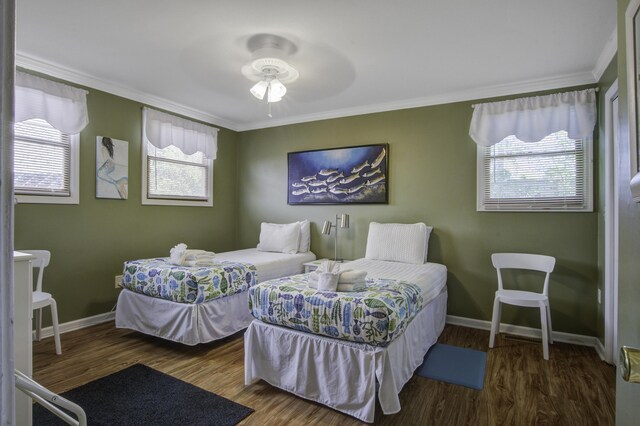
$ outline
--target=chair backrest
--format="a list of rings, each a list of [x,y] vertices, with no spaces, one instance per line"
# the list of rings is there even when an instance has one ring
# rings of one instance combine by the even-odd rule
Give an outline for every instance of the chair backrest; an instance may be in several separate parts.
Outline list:
[[[520,253],[494,253],[492,256],[492,262],[497,271],[499,289],[502,290],[503,286],[501,273],[501,269],[520,269],[546,272],[542,295],[548,295],[548,289],[549,277],[555,266],[555,258],[550,256],[534,254]]]
[[[49,251],[45,250],[19,250],[19,251],[33,255],[36,258],[31,261],[33,269],[38,269],[38,276],[36,282],[36,286],[35,291],[42,291],[42,284],[44,268],[49,265],[51,255]]]

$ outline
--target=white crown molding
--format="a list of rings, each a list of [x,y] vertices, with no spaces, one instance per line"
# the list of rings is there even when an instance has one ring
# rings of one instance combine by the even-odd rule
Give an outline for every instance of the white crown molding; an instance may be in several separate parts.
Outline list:
[[[316,121],[397,110],[468,101],[472,101],[502,96],[519,95],[526,93],[598,83],[591,72],[584,72],[551,78],[538,79],[492,86],[451,93],[387,103],[348,108],[297,116],[288,118],[263,120],[238,126],[238,131],[246,131]]]
[[[42,73],[74,83],[106,92],[188,117],[230,129],[238,132],[338,118],[405,109],[492,98],[502,96],[518,95],[526,93],[597,83],[593,71],[550,78],[538,79],[485,87],[463,91],[386,103],[347,108],[277,119],[264,120],[248,123],[239,123],[221,118],[150,94],[102,79],[53,63],[21,53],[16,53],[16,65],[33,71]]]
[[[593,72],[594,80],[599,81],[606,69],[617,52],[617,24],[612,33],[606,43],[596,62]]]
[[[211,124],[237,131],[237,124],[233,122],[187,106],[131,88],[119,85],[113,82],[99,78],[47,61],[21,53],[16,52],[15,59],[16,66],[44,74],[70,82],[109,93],[142,103],[146,105],[168,111]]]
[[[600,340],[596,337],[553,331],[552,333],[554,341],[591,347],[597,351],[597,343]],[[446,320],[446,324],[456,325],[485,330],[491,330],[491,322],[487,321],[457,316],[447,315]],[[500,332],[525,337],[541,339],[541,330],[537,329],[509,324],[501,323]]]

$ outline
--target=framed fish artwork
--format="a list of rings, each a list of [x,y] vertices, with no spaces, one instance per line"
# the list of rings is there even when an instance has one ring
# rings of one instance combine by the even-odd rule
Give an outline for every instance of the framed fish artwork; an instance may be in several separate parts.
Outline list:
[[[292,205],[305,204],[388,204],[388,162],[389,148],[388,144],[376,144],[360,146],[292,152],[288,153],[288,204]]]

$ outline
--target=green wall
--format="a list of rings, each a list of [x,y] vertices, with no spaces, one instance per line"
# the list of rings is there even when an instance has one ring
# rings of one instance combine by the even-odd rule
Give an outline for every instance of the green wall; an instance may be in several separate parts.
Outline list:
[[[191,247],[217,251],[235,250],[237,192],[236,175],[237,133],[221,128],[218,138],[218,158],[214,164],[214,207],[141,206],[141,154],[142,104],[89,88],[88,106],[90,124],[81,132],[80,163],[80,205],[19,204],[15,208],[15,249],[46,249],[52,252],[51,264],[45,271],[43,288],[54,295],[58,305],[59,319],[62,323],[110,311],[114,306],[118,293],[114,286],[114,276],[122,274],[122,261],[155,256],[167,256],[171,247],[182,241]],[[95,199],[95,184],[96,139],[98,135],[129,141],[129,196],[127,200]],[[49,315],[46,311],[44,319],[49,324]]]
[[[333,220],[336,214],[344,212],[351,214],[351,228],[340,235],[340,257],[357,258],[364,256],[369,222],[423,222],[434,227],[429,246],[429,261],[444,263],[448,267],[449,315],[490,321],[494,293],[497,285],[490,258],[491,253],[502,251],[544,253],[557,257],[557,265],[551,281],[550,294],[554,330],[592,336],[597,333],[597,213],[526,213],[476,212],[476,144],[467,136],[474,101],[403,110],[243,132],[239,136],[239,240],[242,246],[256,245],[261,221],[286,222],[308,217],[312,222],[312,250],[320,257],[332,257],[334,239],[320,235],[323,220]],[[389,142],[389,205],[288,206],[286,200],[287,152]],[[539,311],[504,306],[503,322],[540,328]]]
[[[625,13],[629,0],[618,0],[618,70],[620,142],[619,149],[620,178],[619,189],[619,264],[618,287],[618,344],[640,348],[640,311],[638,307],[640,300],[640,263],[637,258],[640,251],[640,205],[632,200],[629,185],[630,177],[629,132],[627,83],[625,29]],[[640,400],[640,385],[625,382],[617,374],[616,393],[616,425],[634,425],[638,423],[637,407]]]
[[[322,121],[237,133],[222,128],[219,134],[219,152],[214,168],[214,207],[141,206],[141,104],[89,88],[88,104],[90,123],[81,135],[80,205],[51,205],[21,204],[16,206],[15,245],[17,249],[50,249],[53,259],[45,274],[45,286],[58,300],[61,323],[107,312],[114,306],[118,292],[112,283],[124,260],[165,255],[178,242],[217,252],[256,246],[261,221],[286,222],[308,217],[312,222],[312,250],[321,258],[333,254],[333,239],[320,235],[319,225],[343,212],[351,214],[351,228],[340,234],[341,257],[363,258],[369,222],[423,222],[435,227],[429,246],[429,260],[448,266],[449,315],[489,321],[496,281],[489,255],[499,251],[546,253],[558,258],[550,289],[554,330],[583,335],[598,335],[601,328],[596,299],[598,284],[598,213],[526,213],[476,212],[476,146],[468,135],[472,101]],[[286,202],[287,152],[310,149],[389,142],[389,205],[288,206]],[[97,134],[129,141],[129,200],[95,199],[95,142]],[[539,312],[504,306],[503,322],[539,328]]]

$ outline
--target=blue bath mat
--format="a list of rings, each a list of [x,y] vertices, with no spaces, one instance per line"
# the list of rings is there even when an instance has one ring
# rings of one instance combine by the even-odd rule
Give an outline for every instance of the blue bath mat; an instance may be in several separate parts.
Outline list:
[[[431,347],[425,356],[423,364],[417,368],[416,374],[424,377],[467,387],[478,390],[482,390],[483,386],[487,353],[486,352],[465,348],[436,343],[435,345]]]

